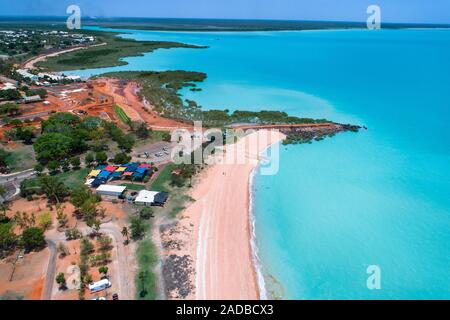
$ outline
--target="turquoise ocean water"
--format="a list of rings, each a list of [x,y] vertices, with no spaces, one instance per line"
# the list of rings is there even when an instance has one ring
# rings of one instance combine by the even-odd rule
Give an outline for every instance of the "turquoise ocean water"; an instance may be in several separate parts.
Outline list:
[[[195,100],[206,109],[210,108],[283,110],[293,115],[321,118],[369,126],[369,130],[357,134],[349,133],[309,145],[281,147],[280,172],[274,176],[256,175],[254,186],[254,213],[256,221],[256,238],[262,268],[269,290],[276,288],[277,293],[288,299],[450,299],[450,30],[314,31],[292,32],[214,33],[127,31],[126,37],[142,40],[168,40],[209,46],[208,49],[181,49],[159,50],[141,57],[127,58],[129,65],[115,68],[77,71],[73,73],[86,76],[116,70],[189,70],[207,72],[208,78],[201,86],[203,92],[184,91],[185,97]],[[381,267],[381,290],[370,291],[367,287],[367,268],[370,264]]]

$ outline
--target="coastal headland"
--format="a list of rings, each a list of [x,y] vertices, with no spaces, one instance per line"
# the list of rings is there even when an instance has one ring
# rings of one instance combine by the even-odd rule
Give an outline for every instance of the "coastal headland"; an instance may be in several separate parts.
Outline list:
[[[208,77],[205,73],[193,71],[136,71],[108,73],[86,81],[43,83],[32,80],[37,76],[28,72],[48,71],[61,72],[68,70],[124,65],[123,57],[140,55],[161,48],[204,48],[173,42],[151,42],[126,40],[107,33],[82,31],[95,36],[95,45],[81,48],[77,46],[43,53],[22,63],[29,80],[19,77],[12,66],[6,82],[14,84],[17,79],[27,81],[27,87],[18,87],[12,91],[18,95],[41,93],[33,104],[17,99],[8,112],[11,117],[0,123],[0,136],[11,148],[18,145],[30,154],[30,163],[26,169],[40,168],[39,177],[24,184],[22,196],[36,203],[46,200],[34,191],[32,183],[42,189],[42,182],[49,178],[65,192],[60,197],[66,203],[91,174],[95,175],[94,165],[112,164],[121,165],[131,160],[153,166],[152,158],[158,166],[147,180],[123,184],[131,191],[166,191],[170,198],[164,207],[146,210],[118,200],[101,202],[102,208],[113,214],[95,222],[114,229],[101,229],[116,243],[121,243],[124,237],[135,257],[128,270],[122,246],[101,266],[111,268],[111,278],[117,285],[117,291],[123,299],[130,299],[134,296],[139,299],[223,299],[256,300],[262,297],[252,239],[251,204],[251,181],[256,168],[264,158],[261,153],[274,144],[308,143],[330,137],[339,132],[358,131],[361,127],[335,123],[328,120],[293,117],[284,112],[269,110],[252,111],[204,110],[194,101],[184,99],[179,93],[180,89],[201,90],[197,85]],[[222,148],[225,153],[239,152],[243,157],[244,162],[185,165],[174,164],[168,155],[176,142],[170,138],[170,133],[181,128],[194,132],[194,122],[203,122],[205,130],[212,128],[243,131],[254,130]],[[48,258],[47,285],[43,295],[45,299],[63,298],[72,300],[78,291],[80,300],[85,298],[85,287],[72,288],[63,295],[52,287],[55,269],[61,274],[68,273],[64,259]],[[77,138],[79,133],[87,134],[87,144],[77,148],[54,148],[58,156],[54,162],[38,144],[58,137],[64,141]],[[79,264],[84,268],[82,259],[75,254],[90,244],[84,241],[73,242],[53,227],[45,236],[47,240],[53,240],[72,249],[73,255],[68,252],[69,259],[79,259]],[[87,224],[72,214],[76,207],[69,207],[68,216],[73,217],[63,228],[81,225],[79,237],[88,234]],[[29,135],[29,145],[22,145],[24,129]],[[49,216],[54,220],[61,213],[54,209]],[[89,197],[95,188],[82,187]],[[45,214],[37,211],[30,207],[26,214]],[[199,147],[203,148],[210,138],[203,137]],[[99,271],[93,269],[91,276],[99,278]],[[84,284],[90,284],[91,278],[82,278]],[[23,199],[12,202],[23,207]],[[71,186],[66,191],[65,184],[71,182]],[[6,219],[13,219],[12,211]],[[17,171],[13,166],[7,170]]]

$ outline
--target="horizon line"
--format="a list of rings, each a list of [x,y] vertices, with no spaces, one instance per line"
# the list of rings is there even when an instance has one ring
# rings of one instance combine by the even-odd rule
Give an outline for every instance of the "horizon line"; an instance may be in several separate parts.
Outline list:
[[[261,18],[218,18],[178,17],[150,17],[128,16],[97,16],[84,15],[82,18],[94,20],[99,19],[150,19],[173,20],[213,20],[222,21],[226,20],[231,21],[262,21],[285,22],[313,22],[342,23],[365,23],[366,21],[337,20],[312,20],[290,19]],[[3,18],[60,18],[65,19],[69,16],[65,15],[0,15],[0,19]],[[431,25],[446,25],[450,26],[450,22],[398,22],[386,21],[381,24],[408,24]]]

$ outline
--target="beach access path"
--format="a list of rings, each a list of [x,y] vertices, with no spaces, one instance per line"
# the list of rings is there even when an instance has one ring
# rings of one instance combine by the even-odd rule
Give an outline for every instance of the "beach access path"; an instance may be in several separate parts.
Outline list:
[[[183,220],[194,225],[194,238],[197,243],[191,246],[191,255],[194,259],[195,273],[195,299],[200,300],[229,300],[233,299],[242,300],[258,300],[260,296],[254,262],[251,242],[252,234],[249,205],[250,201],[250,180],[253,172],[261,159],[260,155],[267,147],[284,139],[284,135],[276,131],[261,130],[242,138],[237,144],[226,147],[226,153],[231,153],[230,147],[243,153],[245,158],[245,164],[214,164],[201,174],[200,181],[195,185],[191,195],[195,200],[186,210],[183,214]]]

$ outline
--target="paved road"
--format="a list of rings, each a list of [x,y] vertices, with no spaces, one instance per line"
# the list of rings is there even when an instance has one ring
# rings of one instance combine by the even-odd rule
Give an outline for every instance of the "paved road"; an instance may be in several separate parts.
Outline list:
[[[6,200],[9,201],[13,199],[20,194],[20,185],[23,180],[28,179],[34,176],[35,176],[35,171],[32,169],[24,171],[7,175],[0,175],[0,185],[1,185],[5,186],[7,190],[11,187],[15,188],[15,192],[8,192],[6,196]]]
[[[20,184],[20,182],[26,179],[28,179],[34,176],[35,174],[34,170],[32,169],[24,171],[5,175],[0,175],[0,184],[3,184],[9,182],[15,182]]]
[[[56,266],[57,250],[56,243],[52,240],[48,239],[46,240],[49,250],[50,250],[50,254],[45,280],[42,296],[42,300],[51,300],[53,285],[56,280],[55,281],[56,275]]]

